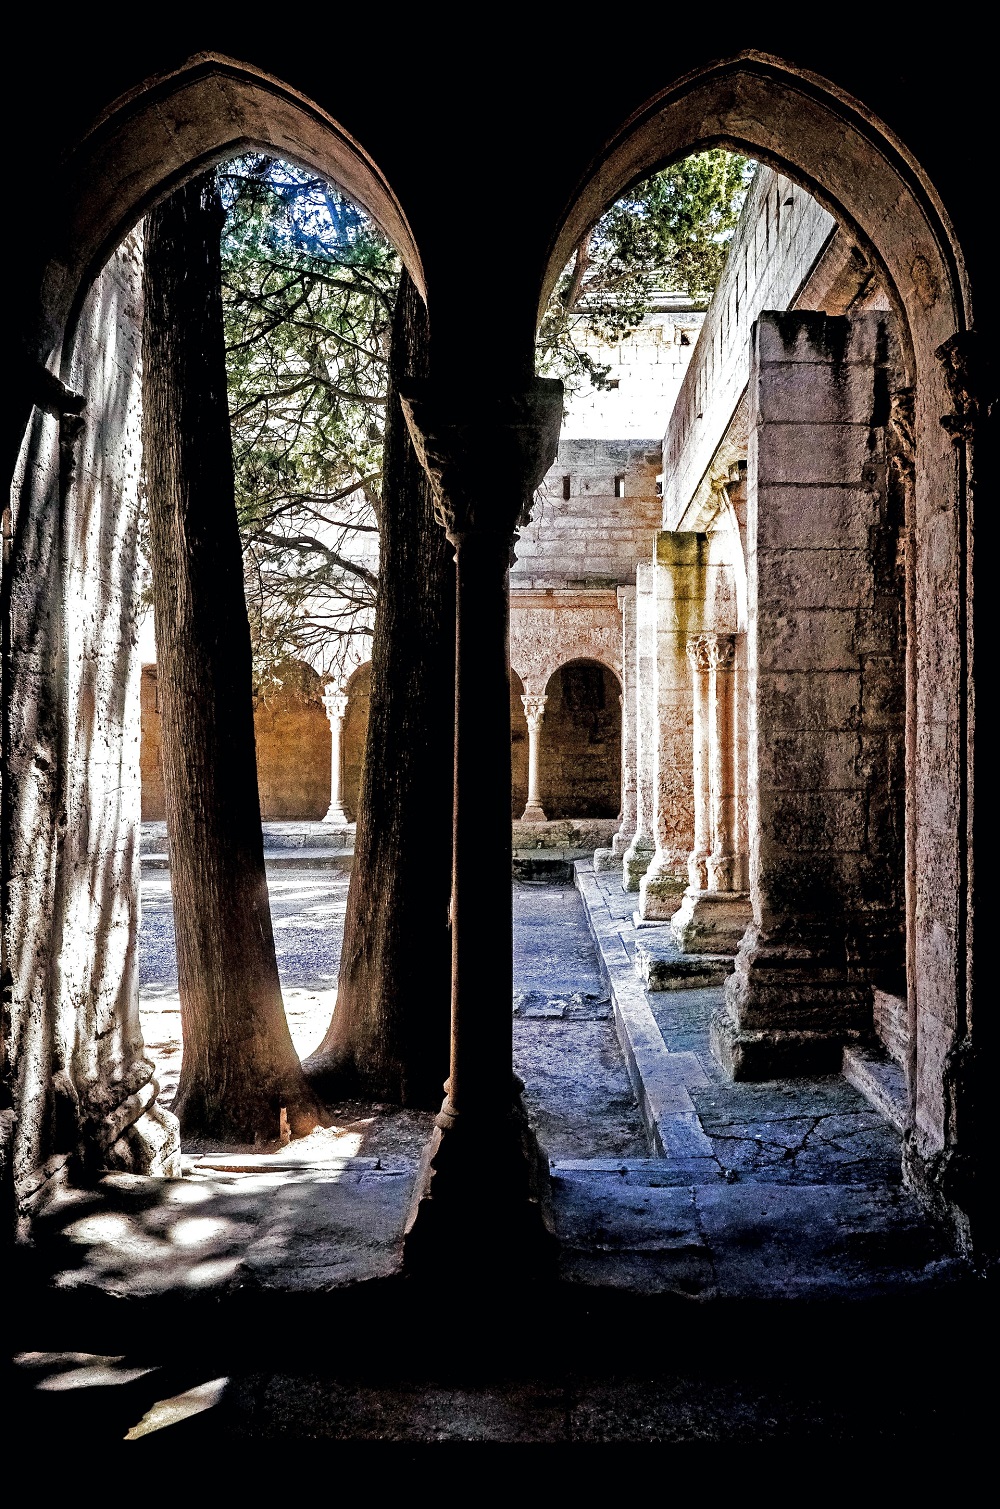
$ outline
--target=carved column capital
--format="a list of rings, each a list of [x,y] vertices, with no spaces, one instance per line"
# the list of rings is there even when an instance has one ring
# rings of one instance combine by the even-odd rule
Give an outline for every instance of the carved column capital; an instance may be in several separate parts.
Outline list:
[[[946,379],[954,407],[952,413],[942,416],[940,421],[955,445],[974,440],[977,426],[992,415],[996,402],[996,378],[993,360],[976,330],[966,330],[955,334],[937,348],[935,355],[944,367]]]
[[[544,715],[544,711],[548,696],[544,694],[524,694],[521,698],[527,721],[536,724],[540,723]]]
[[[345,691],[338,689],[334,684],[330,684],[324,689],[322,701],[331,724],[341,721],[346,714],[349,700],[348,695]]]
[[[430,382],[413,386],[399,397],[412,442],[433,489],[435,514],[453,543],[472,533],[513,535],[518,524],[528,523],[534,493],[555,458],[562,418],[563,384],[557,380],[536,378],[523,390],[501,394],[482,393],[472,381],[467,390],[446,389]]]
[[[710,665],[708,652],[708,644],[709,636],[700,634],[688,638],[686,645],[686,651],[689,662],[696,673],[708,672]]]
[[[722,669],[729,669],[735,664],[735,634],[718,634],[705,637],[706,641],[706,653],[710,668],[717,670]]]

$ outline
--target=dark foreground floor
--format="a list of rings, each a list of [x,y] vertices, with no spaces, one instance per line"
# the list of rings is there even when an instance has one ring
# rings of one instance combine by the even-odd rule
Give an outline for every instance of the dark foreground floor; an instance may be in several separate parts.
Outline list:
[[[65,1312],[59,1320],[60,1352],[48,1325],[17,1318],[21,1351],[9,1376],[7,1426],[17,1443],[58,1442],[63,1450],[84,1442],[90,1452],[127,1437],[160,1452],[259,1440],[319,1440],[371,1448],[451,1442],[585,1446],[644,1445],[772,1449],[777,1461],[791,1447],[815,1448],[813,1498],[825,1472],[843,1473],[849,1445],[879,1455],[919,1450],[925,1461],[961,1441],[975,1444],[987,1402],[991,1345],[984,1331],[986,1308],[976,1295],[881,1306],[694,1306],[589,1292],[524,1291],[498,1277],[476,1294],[455,1284],[432,1292],[404,1281],[353,1299],[342,1294],[325,1303],[262,1305],[247,1294],[226,1315],[199,1310],[133,1317],[123,1334],[120,1319]]]

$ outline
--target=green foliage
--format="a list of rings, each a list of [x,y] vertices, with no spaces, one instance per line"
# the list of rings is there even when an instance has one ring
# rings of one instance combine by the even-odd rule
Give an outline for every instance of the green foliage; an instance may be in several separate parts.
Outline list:
[[[397,255],[362,212],[327,182],[274,159],[254,155],[226,165],[218,174],[227,216],[222,240],[223,294],[235,480],[258,682],[265,684],[288,656],[304,657],[324,673],[334,672],[351,637],[371,631],[377,587],[377,536],[385,413],[388,336],[399,272]]]
[[[237,508],[243,545],[257,684],[264,688],[284,676],[289,659],[305,659],[326,677],[344,666],[354,636],[371,634],[377,595],[377,546],[390,325],[400,271],[397,254],[362,212],[327,182],[279,160],[255,153],[218,169],[226,219],[222,242],[223,294]],[[647,179],[613,205],[585,237],[557,285],[538,336],[538,369],[602,387],[607,373],[581,340],[589,333],[611,343],[624,339],[640,324],[655,290],[681,290],[707,302],[721,272],[752,168],[746,159],[718,150],[697,155]]]
[[[540,328],[537,344],[539,370],[561,376],[572,388],[585,381],[602,388],[609,372],[584,347],[579,339],[588,332],[609,345],[628,337],[642,321],[655,291],[686,292],[695,302],[708,303],[719,280],[754,167],[747,159],[717,148],[685,159],[641,182],[615,202],[585,236],[556,284]]]

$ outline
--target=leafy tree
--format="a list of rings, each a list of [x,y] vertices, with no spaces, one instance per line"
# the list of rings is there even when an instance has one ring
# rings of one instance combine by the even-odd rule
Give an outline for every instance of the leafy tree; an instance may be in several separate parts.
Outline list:
[[[592,334],[612,345],[632,334],[648,311],[655,290],[688,293],[695,301],[708,303],[719,280],[754,167],[746,158],[718,148],[683,159],[646,179],[618,199],[582,238],[551,295],[537,338],[538,370],[561,377],[571,388],[588,381],[598,389],[605,385],[610,369],[600,364],[580,342],[581,335]]]
[[[227,216],[222,246],[223,296],[236,495],[258,685],[265,684],[287,656],[303,657],[326,675],[344,669],[352,637],[371,634],[375,609],[389,330],[400,271],[397,254],[362,212],[327,182],[274,159],[257,155],[229,164],[218,173]]]

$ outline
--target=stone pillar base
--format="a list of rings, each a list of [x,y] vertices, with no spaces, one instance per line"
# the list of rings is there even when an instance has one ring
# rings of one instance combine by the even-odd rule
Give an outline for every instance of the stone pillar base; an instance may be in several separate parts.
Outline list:
[[[757,1079],[839,1072],[844,1045],[872,1038],[872,986],[865,969],[847,964],[842,950],[822,941],[789,943],[767,940],[753,924],[746,931],[737,952],[734,973],[727,982],[725,1007],[712,1024],[712,1049],[722,1066],[736,1079]]]
[[[672,930],[684,953],[735,954],[753,917],[748,892],[711,890],[688,886],[683,895],[680,906],[671,919]]]
[[[330,807],[322,820],[324,824],[341,827],[349,826],[351,821],[343,807],[339,802],[334,802]]]
[[[593,867],[596,872],[609,872],[618,870],[621,863],[620,857],[616,855],[613,848],[600,848],[595,851],[593,858]]]
[[[454,1113],[447,1098],[423,1154],[403,1239],[406,1271],[451,1284],[463,1272],[472,1283],[491,1271],[534,1278],[552,1268],[557,1250],[550,1208],[548,1159],[540,1147],[521,1104],[519,1089],[504,1126],[495,1119]]]
[[[642,877],[639,886],[639,915],[643,921],[670,920],[680,907],[687,885],[687,876],[671,871],[664,871],[652,865]]]
[[[839,1073],[842,1061],[845,1042],[861,1039],[861,1033],[832,1033],[801,1031],[746,1031],[739,1028],[726,1009],[722,1008],[712,1019],[710,1027],[710,1044],[713,1055],[726,1073],[735,1081],[747,1082]]]
[[[652,861],[655,851],[654,845],[633,840],[625,852],[622,860],[623,888],[624,892],[638,892],[642,878]]]
[[[523,822],[542,823],[549,821],[540,805],[529,803],[524,810],[519,820]]]
[[[620,829],[613,836],[611,843],[611,851],[618,864],[621,864],[633,841],[635,836],[634,832],[625,833]]]

